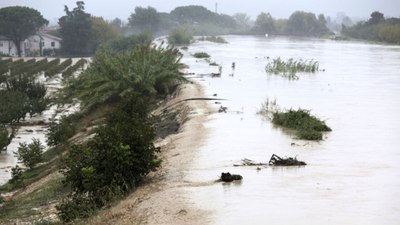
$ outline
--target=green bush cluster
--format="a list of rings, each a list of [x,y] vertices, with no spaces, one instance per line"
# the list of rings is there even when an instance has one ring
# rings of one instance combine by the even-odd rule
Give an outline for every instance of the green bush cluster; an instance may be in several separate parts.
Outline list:
[[[204,52],[197,52],[192,55],[196,58],[210,58],[210,55],[208,53]]]
[[[17,151],[15,154],[20,162],[24,163],[23,164],[31,169],[35,167],[42,159],[42,155],[45,148],[41,143],[40,140],[33,138],[31,143],[28,144],[24,142],[25,143],[20,143]]]
[[[273,112],[272,123],[285,127],[297,130],[297,135],[300,139],[313,140],[322,140],[322,132],[327,131],[331,131],[331,129],[326,125],[324,121],[322,121],[314,116],[310,115],[309,111],[301,109],[295,110],[290,109],[289,111],[285,112]]]
[[[160,161],[155,154],[160,150],[152,144],[155,136],[152,120],[149,116],[149,110],[148,99],[142,96],[135,95],[131,95],[126,97],[111,115],[108,116],[105,125],[97,129],[95,137],[84,144],[78,145],[74,145],[70,151],[62,171],[65,176],[66,182],[72,187],[73,193],[69,200],[64,202],[58,206],[60,218],[66,222],[77,217],[87,217],[93,209],[102,207],[110,201],[122,196],[134,188],[150,171],[154,170],[160,165]]]
[[[128,52],[132,50],[135,46],[140,45],[147,45],[152,42],[152,38],[150,33],[145,32],[138,35],[133,35],[126,37],[120,37],[113,39],[110,40],[102,44],[99,48],[100,51],[108,50],[112,50],[112,51],[121,53],[124,52]]]
[[[168,38],[168,43],[174,45],[189,45],[191,42],[193,38],[191,32],[184,28],[176,28],[169,33]]]
[[[68,116],[61,116],[61,117],[58,123],[54,120],[49,126],[48,131],[46,134],[47,142],[48,146],[55,146],[59,144],[65,144],[68,140],[70,138],[75,134],[76,128],[76,121],[80,118],[81,114],[72,114]]]
[[[127,52],[119,53],[112,51],[102,51],[97,53],[88,69],[83,72],[80,76],[74,79],[70,79],[64,93],[67,98],[79,98],[82,102],[82,106],[87,109],[103,103],[112,101],[114,102],[132,93],[140,93],[144,95],[157,96],[164,96],[172,91],[178,82],[185,81],[185,78],[178,73],[181,66],[180,61],[181,55],[177,49],[171,47],[167,47],[147,45],[140,45]]]
[[[207,36],[205,37],[203,36],[198,40],[203,41],[207,41],[217,43],[228,43],[223,37],[217,36]]]

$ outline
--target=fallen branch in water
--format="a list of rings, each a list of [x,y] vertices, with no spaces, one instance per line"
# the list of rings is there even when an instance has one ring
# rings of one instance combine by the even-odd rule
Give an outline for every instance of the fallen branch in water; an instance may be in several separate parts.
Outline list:
[[[295,158],[290,157],[286,158],[282,158],[274,154],[273,154],[268,164],[270,165],[277,166],[299,166],[306,165],[306,163],[302,161],[297,160],[296,156]]]

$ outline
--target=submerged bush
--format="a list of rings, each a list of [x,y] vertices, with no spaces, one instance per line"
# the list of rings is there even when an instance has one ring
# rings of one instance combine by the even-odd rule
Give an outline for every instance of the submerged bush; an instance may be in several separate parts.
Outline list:
[[[228,43],[223,37],[217,36],[208,36],[204,37],[204,36],[202,37],[198,40],[203,41],[207,41],[217,43]]]
[[[66,143],[70,137],[71,138],[75,133],[76,129],[76,121],[78,117],[79,119],[80,114],[71,114],[73,115],[66,116],[62,116],[59,121],[58,123],[54,121],[50,124],[48,131],[46,134],[47,140],[47,144],[50,146],[55,146],[59,144]]]
[[[331,129],[326,125],[324,121],[322,121],[314,116],[310,115],[309,111],[301,109],[295,110],[290,109],[289,111],[285,112],[273,112],[272,123],[285,127],[297,130],[298,132],[297,134],[300,139],[313,140],[322,140],[322,133],[320,132],[327,131],[331,131]]]
[[[11,142],[15,135],[15,128],[11,128],[11,134],[9,131],[7,127],[1,124],[0,125],[0,152],[2,151],[6,151],[8,146]]]
[[[325,122],[310,114],[310,111],[302,109],[295,110],[291,109],[287,111],[283,111],[277,106],[276,100],[272,101],[268,100],[262,104],[261,108],[257,113],[271,120],[273,124],[296,130],[296,134],[298,138],[308,140],[322,140],[323,137],[322,132],[331,131],[331,128],[326,125]]]
[[[197,52],[192,55],[196,58],[210,58],[210,55],[208,53],[204,52]]]
[[[168,43],[174,45],[189,45],[193,38],[192,34],[186,29],[182,28],[177,28],[170,32],[168,36]]]
[[[291,58],[286,61],[282,60],[279,56],[278,58],[274,59],[271,61],[269,61],[266,67],[266,72],[269,73],[276,74],[280,74],[291,79],[298,79],[298,76],[296,76],[296,73],[300,72],[313,73],[317,72],[319,69],[319,64],[317,61],[311,60],[295,60]]]

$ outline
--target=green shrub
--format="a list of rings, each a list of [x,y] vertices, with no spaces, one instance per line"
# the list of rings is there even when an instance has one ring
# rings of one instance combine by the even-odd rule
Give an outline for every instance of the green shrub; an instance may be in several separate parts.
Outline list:
[[[228,43],[223,37],[217,36],[208,36],[204,37],[204,35],[201,39],[200,37],[200,41],[207,41],[217,43]]]
[[[327,131],[331,131],[331,129],[326,125],[324,121],[322,121],[314,116],[310,115],[309,111],[301,109],[295,110],[292,109],[286,112],[273,112],[272,123],[285,127],[297,130],[298,131],[297,136],[302,139],[311,140],[322,140],[322,132]]]
[[[108,41],[100,46],[100,51],[109,50],[120,53],[127,52],[131,51],[133,48],[139,45],[147,45],[151,43],[153,39],[152,38],[150,33],[145,32],[138,35],[133,35],[126,37],[119,37]]]
[[[64,70],[73,63],[71,58],[65,60],[60,64],[59,65],[48,68],[45,72],[45,76],[48,77],[52,77],[57,74],[62,72]]]
[[[176,45],[189,45],[191,42],[193,38],[192,34],[186,29],[182,28],[179,28],[175,29],[169,33],[168,40],[169,44]]]
[[[208,53],[204,52],[197,52],[192,55],[196,58],[210,58],[210,55]]]
[[[99,127],[96,132],[96,136],[85,144],[77,145],[73,146],[65,162],[62,172],[65,176],[66,181],[71,187],[75,197],[77,197],[77,203],[72,197],[72,204],[59,207],[61,218],[68,218],[67,219],[83,216],[76,213],[74,206],[79,205],[81,200],[81,195],[86,197],[84,205],[88,204],[97,208],[104,206],[108,202],[119,197],[128,192],[138,184],[150,171],[154,170],[160,165],[160,161],[155,154],[160,150],[152,144],[155,136],[152,120],[148,115],[149,111],[148,106],[148,99],[142,96],[134,95],[126,99],[118,106],[117,110],[107,117],[105,126]]]
[[[31,169],[35,167],[42,159],[43,150],[46,148],[41,144],[40,140],[33,138],[32,143],[28,144],[24,143],[20,143],[17,151],[15,154],[17,157],[23,164]]]
[[[69,77],[80,68],[84,69],[83,68],[83,65],[84,67],[85,63],[87,63],[86,59],[80,59],[80,60],[76,62],[73,66],[68,67],[62,74],[63,79],[64,78],[68,78]]]
[[[178,49],[171,47],[153,46],[149,45],[143,46],[139,45],[130,51],[122,53],[116,53],[112,51],[106,51],[98,52],[94,58],[89,68],[83,72],[80,76],[74,79],[70,79],[64,92],[67,98],[79,98],[82,102],[82,106],[87,109],[106,102],[111,101],[115,102],[134,92],[154,97],[161,96],[171,93],[178,82],[187,80],[179,73],[181,55]]]
[[[24,184],[22,175],[23,171],[17,164],[16,166],[11,169],[11,178],[9,182],[11,184],[15,186],[15,187],[19,187],[23,185]]]
[[[66,143],[70,137],[71,138],[75,133],[76,129],[76,121],[79,116],[78,114],[71,114],[73,115],[66,116],[62,116],[59,121],[58,123],[54,121],[49,125],[49,128],[47,134],[46,132],[47,142],[48,146],[55,146],[59,144]]]
[[[65,199],[58,205],[56,207],[58,211],[58,217],[64,222],[68,223],[77,218],[87,218],[91,215],[92,215],[96,208],[95,205],[87,196],[79,194],[74,194],[76,195],[71,196],[66,199]]]

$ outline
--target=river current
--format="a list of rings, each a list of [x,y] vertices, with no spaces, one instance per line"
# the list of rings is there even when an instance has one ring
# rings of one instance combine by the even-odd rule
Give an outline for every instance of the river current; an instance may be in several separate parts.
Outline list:
[[[186,188],[195,206],[212,212],[210,224],[351,224],[355,225],[380,224],[400,224],[400,47],[359,42],[282,37],[224,36],[228,44],[200,42],[190,45],[182,61],[189,66],[188,71],[195,73],[194,79],[201,83],[210,97],[215,94],[220,98],[227,99],[220,104],[228,108],[227,113],[213,114],[205,125],[210,131],[206,142],[199,149],[192,168],[187,171],[186,180],[200,184]],[[291,132],[274,126],[256,113],[266,99],[276,100],[281,109],[306,109],[326,122],[334,131],[326,133],[324,140],[319,142],[297,140]],[[268,57],[273,58],[315,60],[319,62],[321,71],[314,74],[299,74],[299,80],[290,80],[278,75],[270,75],[265,72]],[[296,157],[308,164],[303,167],[262,167],[260,171],[253,167],[234,167],[243,158],[266,163],[272,155]],[[243,175],[243,181],[224,184],[200,185],[218,177],[221,172],[229,172]],[[191,54],[202,51],[211,55],[211,61],[222,65],[222,76],[218,79],[198,74],[218,73],[218,68],[202,60],[193,58]],[[230,66],[235,62],[235,70]]]

